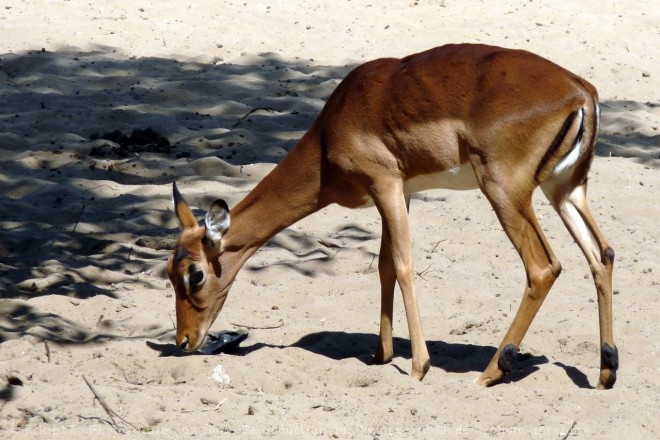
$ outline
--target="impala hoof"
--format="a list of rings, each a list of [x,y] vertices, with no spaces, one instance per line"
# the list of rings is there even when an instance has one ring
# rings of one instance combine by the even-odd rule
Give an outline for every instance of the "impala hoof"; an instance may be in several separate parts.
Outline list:
[[[430,369],[430,360],[428,359],[421,365],[415,366],[417,365],[413,364],[413,369],[411,373],[411,377],[421,382]]]
[[[495,365],[495,359],[493,359],[487,368],[478,378],[474,380],[474,383],[485,387],[493,385],[500,381],[504,376],[507,373],[514,369],[518,353],[518,349],[514,344],[510,343],[503,348],[497,358],[497,362]]]
[[[503,378],[504,374],[501,370],[496,370],[495,372],[491,373],[487,371],[484,372],[477,378],[473,381],[478,385],[484,387],[488,387],[493,385],[499,382]]]
[[[510,343],[504,347],[499,356],[498,361],[498,367],[504,374],[512,371],[515,366],[518,349],[514,344]]]
[[[605,343],[601,349],[601,371],[598,384],[596,389],[611,389],[615,384],[617,377],[616,373],[619,366],[618,352],[617,348]]]
[[[382,350],[379,348],[376,352],[374,356],[373,363],[376,365],[382,365],[387,364],[391,362],[393,358],[393,353],[391,353],[391,352],[387,354]]]

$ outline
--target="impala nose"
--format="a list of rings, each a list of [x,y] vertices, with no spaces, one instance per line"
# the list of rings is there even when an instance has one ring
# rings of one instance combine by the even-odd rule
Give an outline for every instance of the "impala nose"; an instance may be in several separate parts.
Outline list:
[[[189,343],[189,339],[188,336],[184,336],[182,340],[178,344],[179,348],[183,350],[187,350],[185,349],[187,348]]]

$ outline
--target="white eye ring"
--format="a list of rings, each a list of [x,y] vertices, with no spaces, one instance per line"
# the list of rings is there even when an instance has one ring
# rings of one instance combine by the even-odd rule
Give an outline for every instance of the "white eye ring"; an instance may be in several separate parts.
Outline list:
[[[198,269],[193,263],[188,267],[188,271],[183,277],[184,283],[188,291],[199,289],[204,283],[206,279],[206,273],[202,270]],[[190,278],[192,274],[192,279]],[[201,274],[201,277],[198,276]]]

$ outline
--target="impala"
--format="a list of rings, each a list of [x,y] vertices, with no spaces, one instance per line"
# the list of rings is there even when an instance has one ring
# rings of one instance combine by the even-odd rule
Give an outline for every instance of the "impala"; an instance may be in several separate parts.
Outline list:
[[[523,261],[527,279],[520,307],[498,350],[476,382],[485,386],[498,382],[511,367],[523,337],[562,268],[539,225],[531,203],[532,193],[539,185],[588,260],[597,291],[599,314],[601,363],[598,388],[613,387],[619,360],[612,329],[612,275],[614,254],[592,217],[586,203],[587,177],[594,153],[599,121],[598,93],[590,83],[553,63],[529,52],[479,45],[447,45],[400,59],[388,58],[371,61],[357,67],[336,87],[317,119],[295,148],[231,211],[223,200],[215,200],[200,225],[174,183],[174,209],[182,230],[167,266],[176,293],[177,345],[188,352],[197,349],[222,308],[235,277],[248,258],[270,238],[297,221],[333,203],[352,208],[375,205],[382,218],[382,238],[378,265],[381,287],[380,333],[374,363],[388,363],[393,357],[392,324],[394,286],[397,281],[402,293],[412,349],[412,376],[421,381],[431,366],[422,328],[414,285],[408,212],[410,194],[432,188],[480,189],[490,202],[504,230]]]

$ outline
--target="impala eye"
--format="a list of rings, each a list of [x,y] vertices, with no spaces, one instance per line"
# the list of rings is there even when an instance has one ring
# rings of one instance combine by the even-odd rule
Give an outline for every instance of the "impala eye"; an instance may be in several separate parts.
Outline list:
[[[190,265],[188,269],[189,271],[189,282],[191,287],[193,288],[197,287],[203,283],[205,277],[205,273],[194,265]]]

